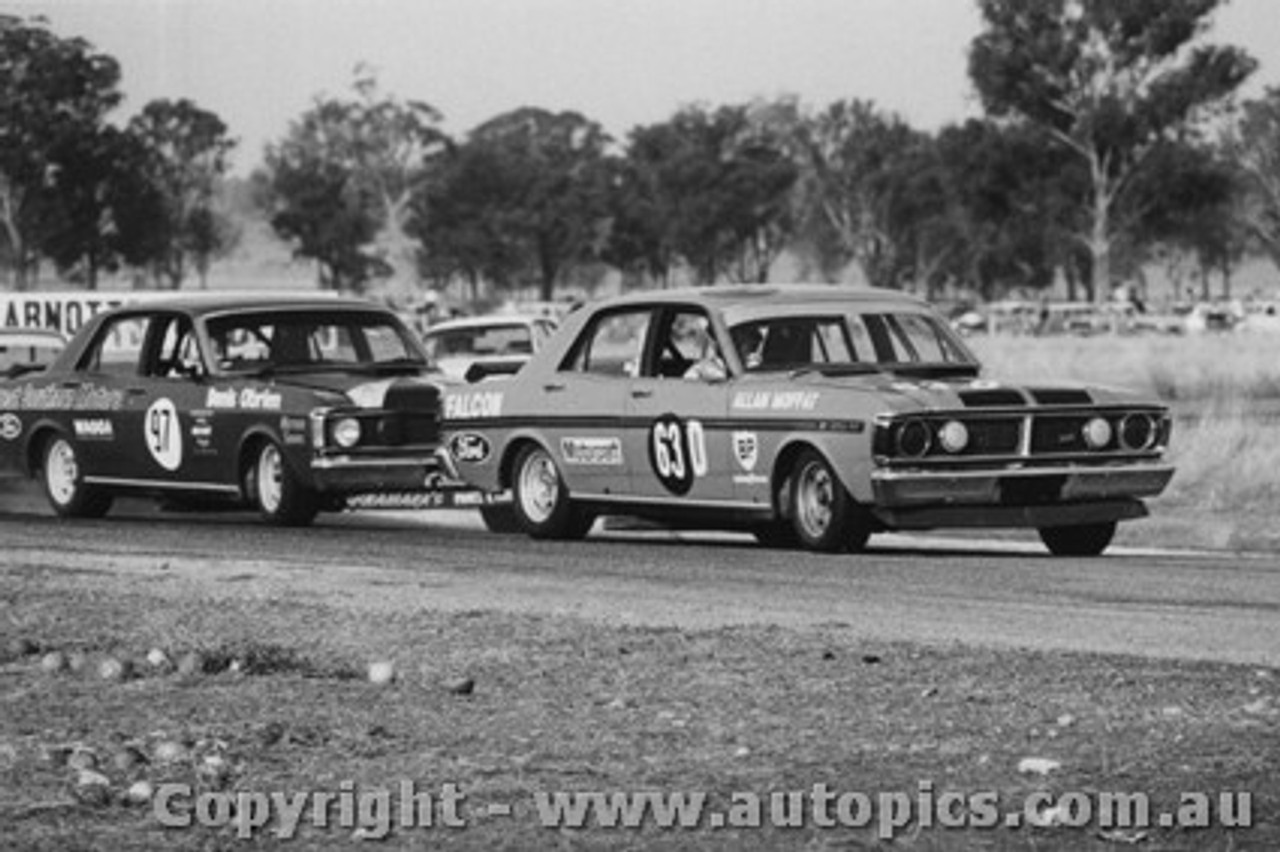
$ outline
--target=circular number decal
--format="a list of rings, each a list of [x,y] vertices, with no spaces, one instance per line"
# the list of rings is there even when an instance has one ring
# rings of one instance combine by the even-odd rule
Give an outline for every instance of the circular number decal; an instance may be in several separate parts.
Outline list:
[[[166,470],[175,471],[180,467],[182,460],[182,440],[177,410],[172,402],[166,398],[161,398],[152,403],[146,412],[143,425],[146,445],[153,458]]]
[[[696,477],[705,476],[707,472],[707,462],[704,432],[699,420],[684,421],[672,414],[666,414],[655,421],[651,427],[649,443],[649,457],[652,470],[667,490],[680,496],[689,492]]]

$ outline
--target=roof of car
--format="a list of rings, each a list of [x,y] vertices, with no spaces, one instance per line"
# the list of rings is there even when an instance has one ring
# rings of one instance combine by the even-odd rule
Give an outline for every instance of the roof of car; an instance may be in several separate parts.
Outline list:
[[[923,304],[922,299],[900,291],[878,288],[830,284],[736,284],[656,290],[638,291],[615,298],[612,304],[631,304],[657,301],[702,303],[710,306],[723,307],[729,304],[755,303],[760,304],[793,304],[797,302],[836,302],[847,303],[851,301],[880,302],[896,302],[902,304]]]
[[[115,310],[120,311],[140,311],[171,310],[197,315],[239,310],[304,309],[317,309],[349,308],[385,310],[382,306],[365,299],[332,295],[328,296],[311,292],[285,293],[212,293],[174,294],[149,299],[145,301],[128,303]]]

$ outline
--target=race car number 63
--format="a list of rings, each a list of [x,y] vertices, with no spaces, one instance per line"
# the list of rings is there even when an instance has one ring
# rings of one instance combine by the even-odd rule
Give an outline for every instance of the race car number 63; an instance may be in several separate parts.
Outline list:
[[[177,409],[168,398],[161,398],[152,403],[147,411],[143,425],[147,447],[154,459],[166,470],[175,471],[180,467],[182,459],[182,442]]]
[[[681,496],[691,489],[695,477],[705,476],[708,468],[703,426],[699,420],[683,421],[674,415],[668,414],[657,419],[650,429],[649,454],[652,468],[656,476],[669,491]]]

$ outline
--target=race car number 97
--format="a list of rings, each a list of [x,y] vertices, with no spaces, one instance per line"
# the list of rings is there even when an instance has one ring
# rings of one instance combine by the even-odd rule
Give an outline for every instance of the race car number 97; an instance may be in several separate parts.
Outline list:
[[[180,467],[182,459],[182,440],[177,409],[168,398],[161,398],[152,403],[146,413],[144,424],[145,438],[148,449],[155,460],[166,470],[175,471]]]
[[[656,420],[651,427],[649,445],[649,455],[652,469],[666,489],[677,495],[686,494],[691,488],[695,477],[705,476],[708,469],[704,432],[701,422],[696,420],[683,421],[674,415],[668,413]]]

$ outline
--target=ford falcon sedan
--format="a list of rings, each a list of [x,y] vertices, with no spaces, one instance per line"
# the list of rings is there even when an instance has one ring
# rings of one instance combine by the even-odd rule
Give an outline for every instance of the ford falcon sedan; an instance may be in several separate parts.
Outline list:
[[[1109,547],[1119,522],[1146,515],[1144,500],[1162,493],[1174,470],[1163,458],[1171,431],[1167,408],[1122,390],[1069,383],[1016,386],[985,377],[975,357],[931,306],[901,292],[840,287],[757,285],[637,293],[600,302],[568,316],[558,335],[515,377],[445,390],[444,437],[461,478],[486,492],[511,491],[511,505],[488,507],[490,527],[499,527],[498,512],[510,510],[509,523],[538,538],[581,538],[601,515],[641,516],[670,526],[747,530],[768,546],[794,546],[824,552],[860,550],[875,532],[960,527],[1033,527],[1053,555],[1097,555]]]
[[[442,383],[418,341],[392,312],[364,301],[314,296],[245,296],[224,294],[148,301],[99,314],[86,323],[57,360],[44,371],[0,383],[0,472],[39,476],[53,511],[67,517],[95,517],[107,513],[116,494],[160,496],[167,505],[252,506],[269,522],[282,525],[309,524],[319,512],[363,505],[437,505],[448,500],[448,458],[441,450],[440,419]]]

